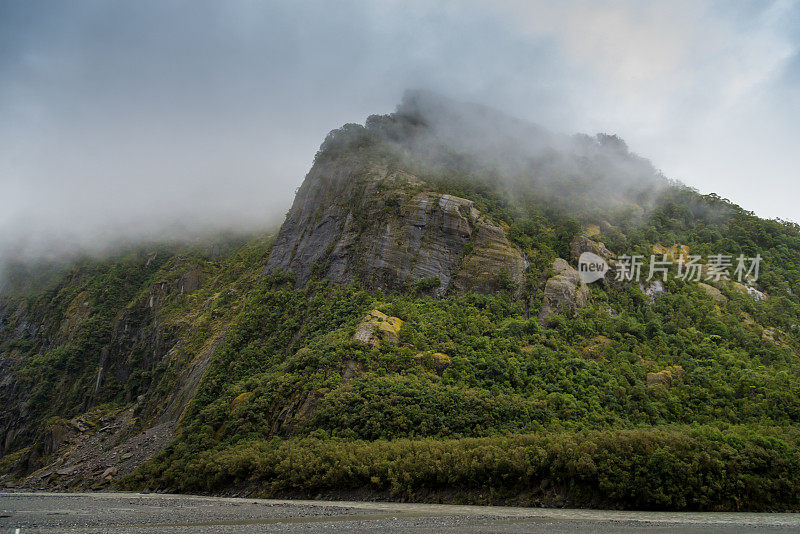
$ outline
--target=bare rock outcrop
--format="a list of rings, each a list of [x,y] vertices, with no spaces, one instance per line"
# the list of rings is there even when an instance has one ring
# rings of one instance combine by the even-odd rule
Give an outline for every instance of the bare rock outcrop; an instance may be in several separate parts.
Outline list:
[[[543,305],[539,317],[540,321],[545,323],[556,313],[574,314],[577,309],[584,307],[588,304],[590,295],[588,285],[581,280],[577,270],[573,268],[563,259],[557,258],[554,262],[552,267],[554,274],[546,282],[543,300]]]
[[[399,334],[403,321],[396,317],[390,317],[377,310],[371,310],[358,326],[354,336],[354,340],[359,342],[377,345],[382,340],[388,343],[395,345],[399,344]]]
[[[505,228],[480,212],[470,200],[430,191],[422,180],[404,171],[392,170],[382,163],[358,163],[345,156],[335,159],[318,161],[308,174],[278,235],[265,272],[282,270],[294,273],[298,285],[305,285],[313,275],[338,283],[360,282],[379,290],[402,288],[423,279],[439,280],[431,292],[437,295],[453,292],[492,292],[505,286],[521,287],[527,262],[521,251],[508,240]]]
[[[698,286],[710,297],[719,304],[723,304],[727,302],[727,297],[723,295],[721,291],[717,288],[710,285],[702,282],[698,282]]]
[[[585,235],[576,235],[570,243],[570,256],[573,262],[577,262],[583,252],[589,252],[593,253],[606,260],[612,259],[615,255],[607,249],[604,243],[596,241]]]
[[[657,297],[667,292],[662,280],[656,279],[646,283],[640,283],[639,286],[643,293],[647,296],[651,303],[655,301]]]
[[[181,276],[177,283],[179,292],[181,295],[191,293],[200,288],[202,280],[202,269],[198,266],[194,266]]]
[[[762,301],[767,299],[767,294],[759,290],[751,285],[746,285],[739,282],[731,282],[731,286],[736,290],[750,297],[756,301]]]

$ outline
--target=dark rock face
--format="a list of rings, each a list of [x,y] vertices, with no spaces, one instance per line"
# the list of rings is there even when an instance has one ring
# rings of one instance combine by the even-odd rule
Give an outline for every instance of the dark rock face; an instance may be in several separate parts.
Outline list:
[[[198,267],[194,267],[185,273],[178,281],[178,289],[181,294],[188,294],[200,288],[202,279],[202,270]]]
[[[492,292],[508,282],[517,288],[521,285],[527,262],[520,250],[509,242],[504,228],[479,212],[470,200],[426,190],[424,182],[407,172],[389,170],[386,165],[356,163],[343,157],[332,161],[318,162],[308,174],[278,235],[266,271],[285,270],[294,273],[299,285],[305,285],[313,274],[339,284],[357,280],[377,289],[397,288],[424,279],[431,281],[434,293],[440,296],[448,292]]]

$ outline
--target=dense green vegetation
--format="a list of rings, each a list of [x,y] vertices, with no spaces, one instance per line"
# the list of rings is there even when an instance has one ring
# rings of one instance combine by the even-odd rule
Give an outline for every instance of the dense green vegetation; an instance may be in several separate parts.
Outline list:
[[[521,297],[506,286],[493,295],[425,296],[439,281],[426,279],[394,292],[377,293],[362,285],[339,287],[317,277],[300,289],[288,273],[261,274],[270,248],[270,239],[230,240],[215,252],[182,246],[82,262],[45,289],[6,301],[7,310],[21,305],[37,324],[51,325],[46,336],[21,333],[17,323],[0,324],[0,349],[16,384],[2,392],[33,425],[32,436],[52,417],[72,417],[98,405],[134,406],[143,426],[158,413],[160,402],[172,396],[191,363],[204,353],[209,359],[194,397],[181,417],[175,442],[122,483],[123,487],[213,492],[242,488],[266,495],[357,495],[407,499],[672,509],[797,509],[800,424],[800,228],[794,223],[762,220],[721,198],[666,184],[639,205],[619,203],[601,216],[590,208],[575,211],[542,199],[538,184],[508,183],[454,160],[450,166],[415,168],[430,188],[472,199],[482,212],[508,225],[510,238],[531,259]],[[654,245],[688,244],[693,254],[762,255],[759,285],[770,297],[761,302],[729,283],[717,283],[718,299],[695,283],[669,278],[661,294],[649,297],[638,283],[594,283],[589,307],[542,322],[537,318],[553,258],[570,256],[570,241],[591,224],[602,232],[593,237],[617,253],[651,255]],[[376,133],[350,126],[345,139],[329,137],[316,161],[345,157],[399,166],[404,160]],[[364,316],[374,309],[403,321],[397,343],[363,343],[353,338]],[[5,458],[27,454],[30,443],[18,437]],[[107,375],[98,382],[99,366]]]
[[[101,262],[86,260],[78,263],[65,273],[61,282],[52,286],[27,304],[43,325],[67,324],[60,331],[52,328],[46,335],[51,338],[61,338],[59,343],[49,344],[44,335],[39,335],[39,344],[24,338],[7,340],[1,345],[4,351],[23,351],[28,356],[20,359],[16,377],[30,395],[25,404],[33,417],[48,415],[73,415],[86,409],[86,400],[91,393],[103,349],[110,341],[116,315],[145,285],[164,261],[157,259],[142,269],[143,259],[137,253],[123,253],[113,261]],[[106,388],[94,399],[96,404],[121,399],[126,385],[117,384],[112,388]]]
[[[150,392],[153,406],[174,393],[176,376],[201,348],[206,340],[217,333],[238,310],[233,294],[257,278],[264,255],[269,249],[269,239],[235,236],[215,236],[200,244],[177,243],[124,247],[104,259],[83,258],[66,267],[53,265],[54,272],[16,268],[14,276],[23,291],[0,296],[0,351],[2,362],[11,368],[13,380],[0,389],[0,401],[8,408],[2,415],[8,453],[29,445],[49,426],[84,413],[92,407],[103,405],[110,409],[127,406],[140,395]],[[180,286],[187,273],[198,272],[201,278],[213,277],[214,283],[189,295],[181,295]],[[179,340],[183,351],[169,359],[164,353]],[[209,305],[198,310],[198,304],[209,300]],[[223,288],[227,293],[216,297]]]
[[[568,427],[591,427],[725,421],[731,423],[800,422],[800,365],[791,346],[764,342],[758,328],[749,328],[736,315],[719,313],[711,299],[689,284],[672,283],[671,291],[653,304],[624,292],[595,290],[595,300],[626,311],[614,319],[603,308],[588,308],[572,318],[561,317],[551,329],[540,326],[536,318],[525,318],[521,303],[504,296],[470,295],[446,300],[395,295],[376,297],[357,289],[313,284],[302,290],[292,288],[290,281],[273,276],[256,292],[210,366],[190,416],[189,432],[212,426],[211,442],[195,441],[201,449],[230,434],[239,440],[244,427],[249,437],[269,437],[278,410],[302,392],[325,395],[306,428],[326,431],[336,436],[366,439],[429,436],[473,436],[528,430],[555,423]],[[352,339],[355,328],[366,312],[374,307],[404,320],[400,345],[366,346]],[[668,388],[647,388],[646,373],[680,364],[687,373]],[[434,352],[449,354],[453,364],[439,376],[414,356]],[[731,294],[730,311],[756,310],[769,305]],[[350,361],[358,365],[360,375],[344,383],[340,373]],[[246,392],[254,393],[233,414],[229,408],[234,398]]]
[[[243,441],[222,450],[215,449],[176,459],[158,474],[158,480],[169,481],[170,487],[182,492],[205,492],[230,487],[253,489],[262,496],[344,496],[520,505],[574,505],[619,508],[711,510],[755,510],[796,509],[800,504],[800,483],[795,475],[800,465],[797,429],[761,428],[674,427],[636,430],[540,433],[518,436],[440,440],[345,441],[313,438],[261,441]],[[127,487],[135,488],[152,484],[155,464],[127,480]]]
[[[318,281],[296,290],[291,277],[275,274],[254,289],[239,318],[213,361],[176,443],[126,483],[205,492],[243,484],[271,495],[294,491],[307,495],[356,487],[395,498],[445,498],[458,501],[568,502],[581,505],[709,509],[766,509],[795,506],[792,471],[797,450],[793,440],[800,417],[800,390],[796,299],[789,294],[759,302],[729,286],[720,286],[728,302],[719,304],[691,282],[669,279],[664,293],[651,302],[636,285],[592,287],[593,306],[543,326],[523,303],[504,293],[437,299],[401,293],[375,295],[356,287],[341,288]],[[404,320],[399,345],[368,346],[352,340],[360,319],[373,307]],[[667,384],[648,384],[647,375],[678,365],[686,372]],[[792,241],[793,228],[765,221],[775,240]],[[438,374],[429,363],[431,353],[447,353],[452,365]],[[554,485],[553,496],[530,487],[530,479]],[[782,279],[790,262],[764,269]],[[546,451],[546,459],[531,460],[531,449]],[[775,337],[764,337],[766,328],[786,328]],[[766,254],[792,255],[797,249],[786,247]],[[484,453],[499,465],[473,459]],[[727,221],[754,221],[747,213]],[[780,425],[779,437],[762,425]],[[564,465],[572,461],[586,471]],[[506,438],[520,444],[510,449]]]

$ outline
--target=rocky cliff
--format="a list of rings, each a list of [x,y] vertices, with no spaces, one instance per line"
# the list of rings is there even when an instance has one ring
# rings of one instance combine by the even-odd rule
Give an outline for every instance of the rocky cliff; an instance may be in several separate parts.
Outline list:
[[[293,273],[300,288],[313,278],[346,284],[356,281],[376,290],[422,288],[438,296],[478,292],[489,293],[505,287],[520,296],[530,255],[539,255],[540,248],[522,251],[520,243],[509,238],[508,226],[516,216],[531,212],[587,215],[598,210],[606,216],[621,208],[627,221],[667,183],[647,161],[628,152],[626,144],[614,136],[561,136],[486,108],[453,101],[424,92],[409,92],[393,114],[369,116],[364,125],[350,124],[329,133],[299,191],[279,233],[266,272],[285,271]],[[536,233],[546,234],[552,221],[541,220]],[[566,258],[579,252],[585,243],[561,255]],[[540,263],[553,264],[549,250]]]
[[[278,235],[266,271],[285,270],[295,274],[298,284],[302,286],[313,276],[339,283],[361,282],[375,289],[397,289],[422,284],[436,295],[468,291],[491,292],[503,287],[511,289],[521,287],[527,262],[521,251],[509,241],[504,226],[479,211],[472,201],[435,191],[419,177],[381,162],[364,165],[352,158],[342,157],[330,160],[320,159],[309,172]]]
[[[547,280],[545,287],[542,307],[540,313],[540,320],[545,323],[555,314],[560,312],[569,315],[574,314],[577,309],[584,307],[588,304],[590,294],[587,284],[581,280],[578,271],[570,266],[565,260],[558,258],[552,263],[553,276]]]

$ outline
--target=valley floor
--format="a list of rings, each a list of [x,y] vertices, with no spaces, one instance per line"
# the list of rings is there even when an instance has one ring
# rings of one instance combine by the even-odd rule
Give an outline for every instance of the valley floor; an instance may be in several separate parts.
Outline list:
[[[248,499],[176,495],[124,493],[58,493],[0,492],[0,532],[90,532],[141,533],[154,532],[175,533],[198,532],[230,533],[253,532],[329,532],[333,531],[450,532],[462,534],[482,532],[629,533],[645,531],[663,533],[691,533],[796,532],[800,527],[800,514],[648,512],[469,506],[372,502],[350,502]]]

